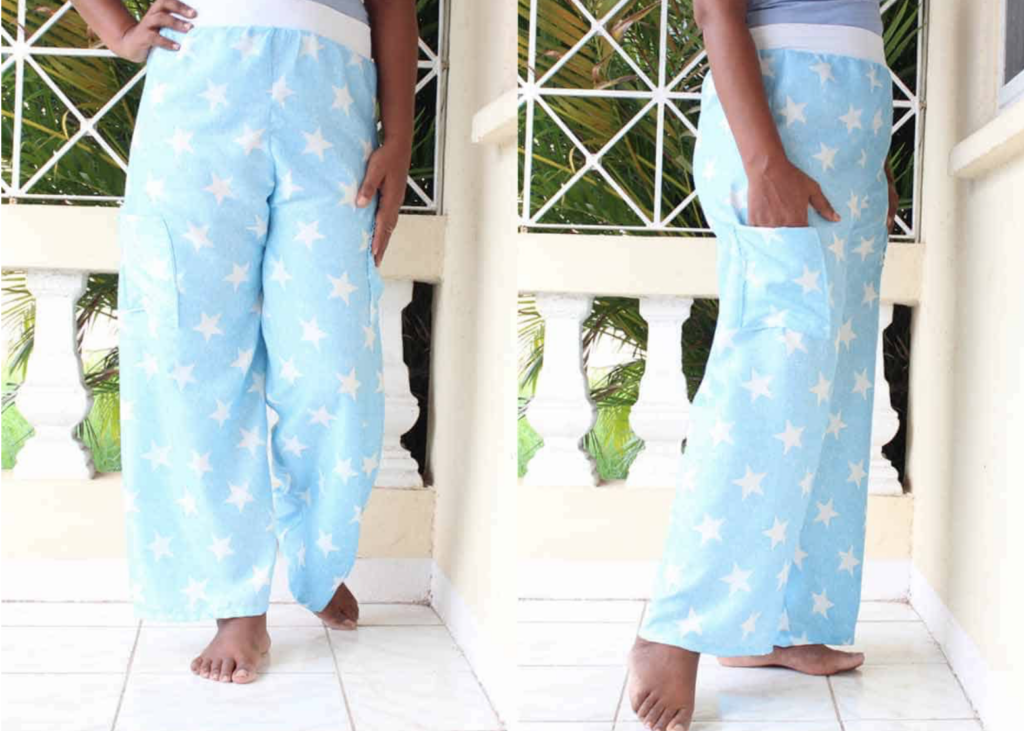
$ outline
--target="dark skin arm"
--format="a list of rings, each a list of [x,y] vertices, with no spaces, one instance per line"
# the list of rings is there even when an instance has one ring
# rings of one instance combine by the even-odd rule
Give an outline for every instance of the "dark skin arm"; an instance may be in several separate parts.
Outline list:
[[[371,203],[374,193],[380,192],[372,250],[376,264],[380,265],[394,229],[398,222],[400,208],[405,195],[407,177],[411,163],[415,86],[417,78],[418,28],[414,0],[366,0],[365,5],[371,21],[373,53],[378,70],[378,93],[384,141],[370,157],[365,177],[357,197],[357,205],[363,207]]]
[[[151,48],[155,46],[174,51],[178,50],[178,44],[160,35],[160,30],[165,27],[187,33],[193,25],[182,18],[195,18],[197,13],[191,7],[177,0],[156,0],[139,22],[127,12],[120,0],[72,0],[77,11],[108,48],[120,57],[139,63],[145,61]]]
[[[695,20],[702,31],[713,75],[717,79],[727,79],[728,83],[716,84],[716,90],[737,143],[748,179],[748,225],[764,227],[804,227],[808,225],[808,206],[812,206],[825,220],[840,221],[839,216],[824,195],[818,183],[794,165],[787,157],[765,94],[757,50],[746,24],[747,0],[694,0]],[[890,179],[889,225],[895,212],[891,172],[887,163],[886,169]]]

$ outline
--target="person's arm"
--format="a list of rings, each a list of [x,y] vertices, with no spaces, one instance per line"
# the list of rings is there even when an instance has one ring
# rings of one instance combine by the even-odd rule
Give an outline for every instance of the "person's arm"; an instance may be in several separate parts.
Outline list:
[[[364,207],[370,203],[374,194],[380,190],[372,250],[377,267],[381,263],[392,233],[398,221],[400,208],[405,196],[407,178],[411,162],[415,89],[417,73],[418,41],[418,27],[414,0],[366,0],[365,4],[370,18],[373,53],[378,72],[378,93],[384,142],[369,158],[366,174],[357,198],[357,205]]]
[[[189,18],[196,18],[196,12],[189,6],[177,0],[156,0],[139,22],[131,16],[119,0],[72,0],[72,4],[89,26],[112,52],[123,58],[136,62],[145,61],[151,48],[156,46],[175,51],[179,50],[179,44],[160,35],[160,29],[167,27],[186,33],[192,28],[191,24],[175,16],[175,14]]]
[[[894,223],[899,203],[899,197],[895,186],[894,175],[891,165],[891,161],[887,159],[885,165],[885,172],[888,183],[888,209],[886,221],[887,225],[887,230],[891,231]]]
[[[837,222],[840,218],[823,194],[819,185],[788,160],[764,91],[760,63],[756,48],[746,23],[747,0],[694,0],[694,17],[702,31],[716,90],[740,152],[748,179],[748,225],[767,227],[802,227],[808,225],[808,204],[826,219]]]

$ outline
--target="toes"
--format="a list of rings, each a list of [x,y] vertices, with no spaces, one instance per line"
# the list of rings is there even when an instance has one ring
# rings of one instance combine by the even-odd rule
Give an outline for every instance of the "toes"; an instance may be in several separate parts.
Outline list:
[[[194,674],[198,674],[203,659],[202,656],[198,656],[194,658],[190,665],[190,669]]]
[[[651,729],[655,729],[655,725],[660,719],[665,710],[666,710],[664,704],[659,702],[653,706],[650,711],[646,714],[642,720],[646,728]]]
[[[210,671],[210,679],[215,681],[219,681],[220,677],[220,673],[222,664],[222,659],[216,657],[211,664]]]
[[[657,703],[658,700],[653,693],[649,693],[634,710],[637,716],[641,721],[645,719],[648,714],[654,707]]]
[[[253,682],[257,677],[257,673],[252,668],[245,666],[239,666],[231,676],[234,683],[244,684]]]
[[[680,710],[667,722],[666,731],[689,731],[692,715],[691,711],[685,710]]]
[[[339,603],[340,609],[347,621],[351,622],[351,626],[354,627],[358,620],[359,616],[359,606],[357,600],[347,586],[343,584],[340,588],[339,593]]]
[[[208,658],[203,658],[203,659],[199,673],[203,678],[209,678],[212,661]]]
[[[865,654],[857,652],[859,653],[847,653],[846,656],[841,664],[841,670],[846,671],[854,669],[862,665],[865,661]]]
[[[653,722],[651,727],[657,731],[667,731],[669,721],[672,719],[675,714],[675,708],[666,708]]]
[[[232,676],[235,670],[236,666],[234,659],[228,658],[223,661],[220,669],[219,680],[222,682],[231,682]]]

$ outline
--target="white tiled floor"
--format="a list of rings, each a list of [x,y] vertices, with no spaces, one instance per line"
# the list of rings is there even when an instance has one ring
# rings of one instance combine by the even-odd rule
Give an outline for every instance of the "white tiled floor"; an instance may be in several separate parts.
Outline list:
[[[867,602],[862,605],[855,649],[866,652],[867,662],[860,670],[830,678],[810,677],[782,669],[733,669],[720,666],[714,658],[702,657],[693,731],[982,731],[975,714],[939,648],[913,609],[906,604]],[[645,609],[643,602],[615,601],[521,601],[519,611],[520,731],[643,731],[624,696],[627,672],[624,661]]]
[[[231,731],[406,731],[418,729],[444,731],[494,731],[500,727],[496,715],[458,647],[431,608],[416,605],[368,604],[362,606],[359,631],[332,632],[298,605],[273,604],[268,615],[273,644],[266,673],[254,684],[239,686],[209,682],[188,673],[188,663],[213,635],[210,623],[178,625],[134,621],[130,605],[119,603],[65,603],[7,602],[0,604],[3,700],[0,706],[0,725],[6,731]]]

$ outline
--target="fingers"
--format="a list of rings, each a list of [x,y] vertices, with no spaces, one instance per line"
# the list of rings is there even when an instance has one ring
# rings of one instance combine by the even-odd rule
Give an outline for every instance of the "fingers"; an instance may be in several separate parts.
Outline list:
[[[158,47],[173,51],[176,51],[180,49],[180,44],[163,36],[158,31],[154,30],[150,32],[149,41],[150,45],[154,47]]]
[[[387,178],[382,185],[376,218],[373,251],[375,262],[380,266],[392,234],[398,223],[400,212],[405,190],[405,178],[394,175]]]
[[[157,32],[161,28],[169,28],[186,34],[193,27],[191,23],[180,19],[170,13],[164,12],[157,12],[147,17],[146,22],[147,26]]]
[[[178,0],[161,0],[152,7],[157,7],[159,10],[173,13],[190,18],[195,18],[197,14],[195,10],[190,6]]]
[[[815,185],[815,189],[812,192],[809,201],[816,211],[825,219],[833,222],[837,222],[841,220],[840,215],[836,212],[819,187]]]
[[[384,254],[390,242],[390,239],[397,224],[397,216],[389,217],[384,210],[378,212],[375,221],[375,231],[371,250],[374,257],[375,264],[379,267],[382,262]]]
[[[374,196],[383,183],[386,171],[383,156],[375,152],[370,158],[367,167],[366,174],[357,194],[356,205],[359,207],[366,207],[372,200]]]

